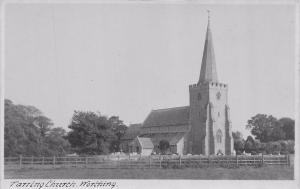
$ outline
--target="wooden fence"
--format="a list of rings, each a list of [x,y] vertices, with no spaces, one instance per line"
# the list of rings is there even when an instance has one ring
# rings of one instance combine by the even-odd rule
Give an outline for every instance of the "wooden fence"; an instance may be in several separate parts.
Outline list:
[[[164,156],[160,155],[146,156],[129,156],[121,155],[119,156],[98,156],[76,157],[5,157],[4,161],[5,165],[5,169],[35,168],[41,169],[46,168],[60,168],[64,167],[93,168],[151,168],[190,168],[213,167],[221,167],[232,168],[242,166],[250,166],[257,167],[265,165],[283,165],[290,166],[290,159],[288,155],[281,155],[273,156],[269,155],[237,156]]]

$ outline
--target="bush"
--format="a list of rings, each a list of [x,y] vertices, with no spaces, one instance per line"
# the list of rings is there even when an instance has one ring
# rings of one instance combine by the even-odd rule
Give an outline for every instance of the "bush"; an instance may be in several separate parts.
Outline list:
[[[283,154],[287,154],[288,153],[287,149],[288,143],[287,141],[280,140],[282,141],[277,141],[280,143],[281,147],[280,153]]]
[[[237,140],[235,141],[234,142],[234,149],[235,149],[237,154],[240,153],[240,154],[244,152],[244,148],[245,142],[244,140]]]
[[[288,140],[287,143],[287,152],[291,154],[294,154],[294,150],[295,142],[292,140]]]
[[[279,155],[280,153],[280,151],[274,151],[273,150],[272,155]]]
[[[294,152],[294,141],[290,140],[287,141],[281,140],[280,141],[270,142],[262,145],[265,145],[264,150],[266,153],[267,154],[273,154],[275,155],[280,153],[281,154],[293,154]]]

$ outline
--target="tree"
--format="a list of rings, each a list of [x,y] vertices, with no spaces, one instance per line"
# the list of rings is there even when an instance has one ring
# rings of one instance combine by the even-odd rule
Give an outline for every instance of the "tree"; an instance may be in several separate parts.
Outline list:
[[[243,136],[241,132],[237,131],[236,132],[232,132],[232,136],[234,140],[235,141],[239,140],[243,140]]]
[[[237,155],[238,153],[238,155],[243,153],[244,151],[245,144],[245,140],[243,139],[237,139],[239,140],[234,140],[234,148],[236,152]]]
[[[55,155],[56,156],[60,156],[64,155],[70,151],[70,145],[68,141],[69,140],[66,140],[67,133],[66,132],[63,128],[59,127],[58,127],[51,129],[45,139],[46,149],[45,148],[46,154],[47,155],[51,155],[51,156]]]
[[[113,140],[111,144],[110,149],[113,152],[118,152],[120,151],[121,139],[124,135],[128,127],[124,124],[122,120],[118,119],[120,118],[116,116],[111,116],[109,119],[109,121],[111,128],[112,131],[116,137],[115,136],[115,140]]]
[[[11,100],[5,99],[5,113],[4,144],[4,150],[5,156],[16,156],[20,155],[27,156],[33,156],[52,155],[57,154],[58,146],[58,142],[63,144],[67,141],[63,138],[55,138],[51,140],[54,131],[51,128],[53,124],[51,119],[42,114],[40,110],[33,106],[18,105],[14,104]],[[52,145],[51,149],[48,148],[54,143],[57,145]]]
[[[281,150],[281,146],[280,142],[268,142],[266,145],[266,150],[267,154],[279,154]]]
[[[72,130],[69,132],[67,137],[70,143],[72,148],[78,153],[83,154],[108,154],[109,152],[119,150],[119,143],[120,139],[124,133],[125,126],[122,121],[120,121],[118,117],[114,116],[109,119],[105,116],[103,116],[99,113],[78,111],[75,111],[73,115],[71,123],[68,127]]]
[[[48,131],[49,132],[51,128],[52,125],[53,127],[53,122],[47,117],[42,115],[38,115],[38,116],[34,118],[33,123],[35,126],[39,128],[41,137],[45,137]]]
[[[273,129],[272,130],[271,136],[270,137],[270,141],[274,141],[283,140],[286,138],[286,135],[282,128],[281,124],[279,124],[278,120],[274,125]]]
[[[4,150],[5,156],[29,155],[38,155],[40,150],[38,145],[39,131],[32,123],[33,118],[32,113],[33,107],[26,108],[28,107],[21,105],[15,105],[11,100],[5,99],[5,115],[4,119],[5,123],[4,127]]]
[[[250,153],[255,150],[255,143],[254,145],[255,142],[253,138],[251,137],[253,136],[248,136],[246,140],[244,148],[246,153]]]
[[[278,120],[279,123],[282,129],[285,134],[285,139],[288,140],[294,140],[295,138],[295,121],[293,119],[289,118],[282,118]]]
[[[251,130],[251,134],[255,136],[255,139],[259,139],[261,142],[265,142],[272,141],[272,133],[273,129],[277,124],[277,119],[271,115],[262,114],[258,114],[249,120],[248,121],[248,125],[247,123],[246,128]]]

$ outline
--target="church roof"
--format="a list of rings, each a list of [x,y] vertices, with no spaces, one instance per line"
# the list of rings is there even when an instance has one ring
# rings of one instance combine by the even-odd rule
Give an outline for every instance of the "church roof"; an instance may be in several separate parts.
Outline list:
[[[206,35],[205,43],[203,53],[201,68],[200,75],[199,79],[198,84],[205,82],[218,82],[216,66],[214,50],[213,45],[212,35],[210,27],[210,21],[208,20],[207,30]]]
[[[145,148],[148,149],[153,149],[154,147],[153,142],[152,144],[151,138],[141,137],[137,137],[138,140],[141,146],[141,147],[145,149]]]
[[[143,124],[143,127],[165,126],[185,125],[189,124],[189,114],[190,110],[189,106],[182,106],[184,107],[179,107],[164,109],[152,110],[146,119]]]
[[[140,129],[141,131],[142,124],[131,124],[126,131],[123,137],[121,138],[124,140],[131,140],[135,138],[140,134]]]
[[[151,139],[153,143],[153,144],[158,145],[160,141],[164,140],[168,141],[170,145],[176,145],[179,141],[180,140],[183,138],[186,133],[182,132],[178,133],[156,133],[153,137],[152,135]]]

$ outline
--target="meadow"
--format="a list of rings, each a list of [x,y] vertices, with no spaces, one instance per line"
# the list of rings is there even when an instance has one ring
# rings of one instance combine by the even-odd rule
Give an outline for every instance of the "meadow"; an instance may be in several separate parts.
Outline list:
[[[4,171],[5,175],[5,179],[184,179],[207,180],[290,180],[294,179],[294,170],[293,166],[264,166],[259,168],[249,167],[243,167],[230,169],[226,168],[215,168],[211,167],[205,168],[196,168],[174,169],[113,169],[73,168],[42,169],[29,169],[7,170]]]

